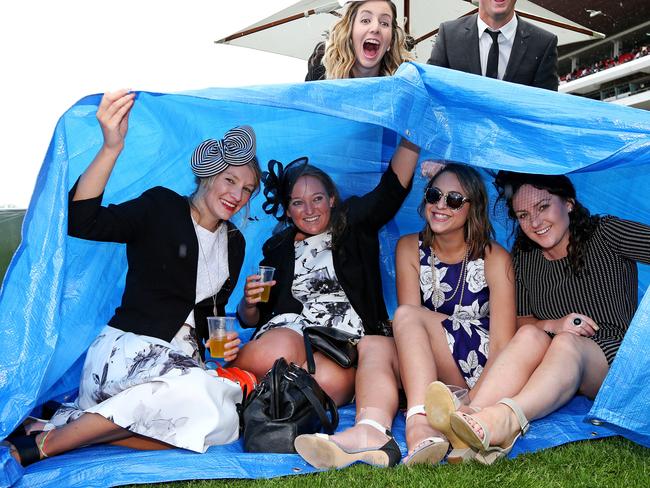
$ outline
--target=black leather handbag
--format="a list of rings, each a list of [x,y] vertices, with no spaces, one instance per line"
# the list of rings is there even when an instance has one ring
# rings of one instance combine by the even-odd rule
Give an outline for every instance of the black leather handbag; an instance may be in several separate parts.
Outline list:
[[[318,326],[311,326],[303,328],[303,336],[304,340],[308,370],[310,374],[315,374],[315,364],[313,356],[313,350],[318,351],[330,358],[343,368],[348,368],[356,366],[358,358],[357,345],[361,337],[332,327]]]
[[[239,406],[240,422],[245,452],[295,453],[294,440],[299,435],[319,432],[322,430],[331,435],[338,425],[338,414],[335,403],[320,387],[313,377],[294,363],[288,364],[283,357],[275,361],[274,365],[253,391]]]

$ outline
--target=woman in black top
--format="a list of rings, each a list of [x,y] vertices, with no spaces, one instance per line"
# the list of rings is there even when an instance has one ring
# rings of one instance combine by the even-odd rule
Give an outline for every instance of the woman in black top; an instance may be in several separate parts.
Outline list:
[[[518,331],[492,367],[471,405],[484,409],[473,415],[458,413],[451,415],[451,428],[478,451],[487,464],[508,453],[516,440],[528,428],[528,420],[542,417],[565,405],[577,392],[595,398],[637,307],[637,262],[650,263],[650,226],[613,217],[592,216],[577,200],[575,190],[568,177],[512,173],[500,171],[495,182],[501,198],[506,200],[510,217],[518,222],[513,253],[513,262],[517,281]]]
[[[306,157],[296,161],[276,173],[274,163],[270,164],[270,173],[265,179],[266,208],[269,213],[280,211],[279,220],[288,224],[286,228],[272,236],[263,246],[264,257],[261,264],[276,267],[275,282],[268,303],[260,303],[259,275],[248,276],[243,298],[238,309],[241,323],[257,327],[255,338],[242,348],[235,365],[262,377],[280,356],[299,365],[305,364],[305,351],[301,330],[308,325],[326,325],[360,335],[385,333],[385,324],[388,317],[383,298],[379,265],[379,249],[378,232],[397,212],[409,191],[419,149],[403,139],[388,168],[375,189],[365,195],[341,201],[334,183],[324,172],[308,164]],[[316,352],[316,380],[338,404],[348,403],[354,392],[354,369],[345,369]]]
[[[193,195],[185,197],[163,187],[152,188],[133,200],[118,205],[100,206],[104,189],[124,145],[135,94],[126,91],[104,94],[97,113],[104,139],[102,148],[71,190],[69,200],[69,235],[83,239],[125,243],[128,266],[125,288],[120,306],[88,350],[76,402],[63,406],[46,425],[30,426],[33,433],[11,440],[12,455],[23,465],[82,446],[115,441],[134,447],[159,448],[175,446],[203,453],[210,445],[230,442],[238,437],[238,420],[235,403],[241,399],[241,391],[237,384],[207,372],[202,364],[203,340],[207,339],[206,315],[224,315],[225,305],[239,274],[244,254],[244,238],[229,219],[246,204],[258,187],[260,172],[255,153],[255,134],[249,126],[238,127],[228,131],[222,140],[206,140],[196,148],[190,163],[199,183]],[[230,335],[225,359],[232,360],[237,356],[239,341],[236,334]]]

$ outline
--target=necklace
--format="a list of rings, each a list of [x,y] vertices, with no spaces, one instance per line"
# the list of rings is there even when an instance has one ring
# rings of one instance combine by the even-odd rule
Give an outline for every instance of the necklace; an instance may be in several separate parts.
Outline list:
[[[216,291],[213,286],[210,274],[210,270],[208,261],[201,242],[201,239],[198,233],[198,222],[193,220],[196,235],[200,251],[205,265],[207,277],[213,304],[213,316],[217,316],[216,295]],[[219,261],[220,257],[220,253],[217,253],[217,269],[220,270],[220,265]],[[221,222],[217,227],[216,232],[220,232]],[[197,273],[198,276],[198,270]]]
[[[456,295],[459,289],[461,290],[460,299],[457,305],[462,305],[465,287],[463,284],[465,281],[467,269],[468,255],[468,249],[466,249],[462,263],[458,281],[452,295],[447,298],[443,298],[443,303],[446,303],[452,300]],[[435,265],[435,262],[437,258],[433,247],[431,247],[431,266],[433,277],[433,296],[437,297],[440,292],[439,284],[438,271]],[[433,303],[434,311],[438,310],[437,299],[431,303]],[[444,292],[442,292],[442,296],[444,297]]]

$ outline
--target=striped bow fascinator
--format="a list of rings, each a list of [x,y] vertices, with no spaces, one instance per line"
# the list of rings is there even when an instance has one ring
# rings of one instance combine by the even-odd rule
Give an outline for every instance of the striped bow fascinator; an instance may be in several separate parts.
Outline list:
[[[238,126],[226,132],[223,138],[219,140],[209,139],[202,142],[194,151],[191,158],[191,167],[193,172],[197,177],[204,178],[214,176],[222,172],[230,165],[238,166],[246,165],[256,158],[256,136],[251,126]]]

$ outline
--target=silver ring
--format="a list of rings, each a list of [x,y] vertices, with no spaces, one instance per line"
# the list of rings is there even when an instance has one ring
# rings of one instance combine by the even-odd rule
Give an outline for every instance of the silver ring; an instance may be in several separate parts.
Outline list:
[[[582,319],[578,317],[576,318],[574,318],[572,322],[575,327],[581,327],[582,325]]]

